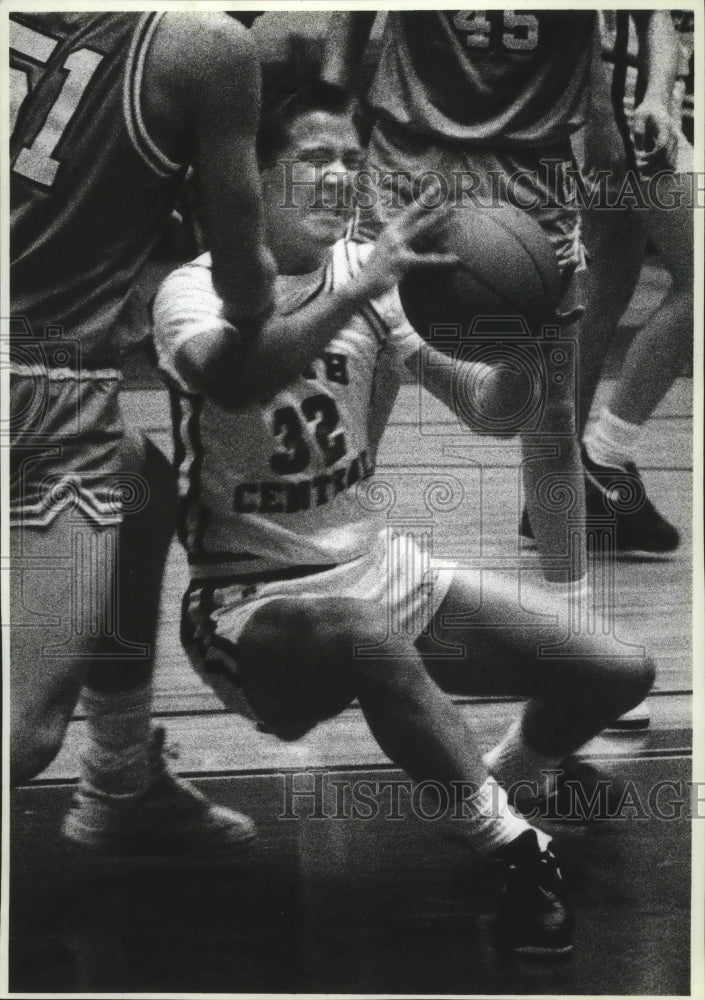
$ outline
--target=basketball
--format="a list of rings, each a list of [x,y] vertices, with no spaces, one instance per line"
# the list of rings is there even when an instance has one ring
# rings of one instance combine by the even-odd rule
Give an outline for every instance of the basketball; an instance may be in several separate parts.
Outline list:
[[[502,338],[508,334],[539,336],[542,324],[554,320],[561,292],[561,279],[554,250],[542,228],[525,211],[503,204],[490,207],[457,206],[449,213],[447,221],[433,236],[427,249],[456,254],[460,261],[456,267],[415,269],[400,282],[400,297],[407,317],[418,333],[428,341],[447,341],[476,331]]]

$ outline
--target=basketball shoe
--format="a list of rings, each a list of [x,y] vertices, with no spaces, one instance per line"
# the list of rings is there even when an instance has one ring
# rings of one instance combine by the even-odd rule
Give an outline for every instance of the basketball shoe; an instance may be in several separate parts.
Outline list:
[[[110,795],[99,791],[83,781],[76,791],[62,827],[63,835],[72,842],[97,853],[127,857],[149,856],[200,857],[208,859],[232,850],[253,838],[256,832],[255,824],[248,816],[211,802],[189,782],[176,776],[168,769],[164,747],[165,731],[159,727],[153,732],[150,750],[150,780],[146,789],[135,795]]]
[[[615,553],[622,554],[666,555],[675,551],[681,542],[678,530],[659,513],[647,496],[643,480],[634,463],[629,462],[622,468],[602,466],[592,461],[583,445],[581,450],[585,477],[585,495],[588,544],[593,551],[598,549],[596,528],[601,525],[614,526],[613,544]],[[534,538],[526,508],[523,509],[518,533],[525,539],[530,540]]]
[[[540,957],[559,957],[569,954],[572,949],[573,913],[565,894],[558,861],[551,850],[551,841],[545,850],[541,850],[535,830],[529,829],[495,853],[493,861],[503,896],[499,914],[497,929],[501,945],[517,954]]]
[[[581,451],[585,475],[586,499],[586,510],[589,528],[591,519],[612,515],[616,517],[616,551],[652,554],[667,554],[673,552],[680,543],[679,531],[659,513],[647,496],[643,481],[634,463],[629,461],[623,468],[602,466],[592,461],[583,444]],[[627,497],[635,500],[626,510],[620,508]]]

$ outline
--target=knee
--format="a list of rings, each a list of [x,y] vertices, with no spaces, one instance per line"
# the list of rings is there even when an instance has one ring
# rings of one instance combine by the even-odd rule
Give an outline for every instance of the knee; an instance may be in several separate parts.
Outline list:
[[[258,658],[275,655],[283,661],[293,662],[304,658],[311,662],[324,662],[328,665],[351,666],[358,648],[375,641],[378,630],[374,614],[362,610],[356,606],[365,602],[346,602],[335,599],[285,599],[272,601],[257,610],[250,619],[238,645]]]
[[[339,713],[353,700],[357,692],[354,664],[357,650],[369,637],[362,617],[346,606],[348,602],[308,599],[272,601],[255,611],[241,635],[237,645],[238,669],[245,695],[258,717],[275,732],[292,729],[300,734],[320,721]]]
[[[646,656],[636,662],[633,678],[629,679],[636,705],[650,693],[654,683],[656,674],[656,665],[654,660],[650,656]]]
[[[640,658],[621,658],[612,662],[605,673],[603,684],[597,685],[598,693],[604,692],[605,703],[621,712],[626,711],[640,703],[647,696],[653,685],[655,677],[655,663],[651,657],[645,656]]]

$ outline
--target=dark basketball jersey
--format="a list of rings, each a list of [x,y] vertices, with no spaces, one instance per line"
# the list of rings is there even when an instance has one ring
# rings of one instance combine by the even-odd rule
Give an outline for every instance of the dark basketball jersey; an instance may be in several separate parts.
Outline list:
[[[548,146],[562,141],[581,126],[584,119],[595,11],[463,10],[459,11],[389,12],[383,38],[380,61],[368,98],[373,110],[416,133],[498,149],[522,146]]]
[[[140,98],[146,53],[161,14],[97,13],[13,13],[10,20],[11,140],[11,296],[13,317],[19,317],[32,331],[30,338],[43,339],[46,327],[63,327],[62,342],[77,344],[81,364],[91,369],[114,366],[119,349],[113,329],[137,274],[155,244],[175,202],[185,168],[167,159],[149,138],[143,122]]]

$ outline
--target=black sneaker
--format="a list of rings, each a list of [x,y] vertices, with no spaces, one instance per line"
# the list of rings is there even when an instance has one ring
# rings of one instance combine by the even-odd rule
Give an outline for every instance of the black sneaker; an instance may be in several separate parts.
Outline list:
[[[601,520],[607,524],[615,524],[615,547],[617,552],[626,553],[668,554],[676,550],[680,542],[679,531],[658,512],[647,496],[643,481],[635,465],[630,462],[623,469],[603,466],[592,461],[583,444],[581,452],[585,473],[586,509],[588,528],[595,528]]]
[[[623,554],[667,555],[676,550],[681,542],[679,532],[656,509],[647,496],[643,481],[635,465],[628,462],[624,469],[602,466],[592,462],[583,444],[582,457],[585,473],[585,492],[588,545],[592,551],[600,550],[598,529],[602,524],[607,531],[614,525],[614,551]],[[523,540],[531,542],[534,538],[526,508],[523,508],[518,531]]]
[[[558,862],[549,848],[541,852],[535,830],[529,829],[495,853],[494,858],[502,882],[503,898],[498,921],[498,932],[503,946],[520,955],[540,957],[559,957],[569,954],[572,949],[573,911],[565,896]]]

